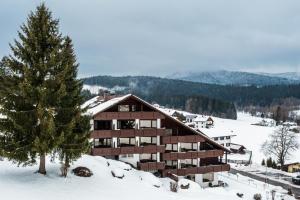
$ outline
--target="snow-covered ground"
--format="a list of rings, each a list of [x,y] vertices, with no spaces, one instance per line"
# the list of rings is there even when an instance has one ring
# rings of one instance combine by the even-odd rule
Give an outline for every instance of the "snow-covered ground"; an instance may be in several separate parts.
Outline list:
[[[218,133],[222,132],[235,134],[236,136],[232,138],[232,142],[235,143],[244,145],[248,149],[252,151],[253,158],[252,159],[254,163],[261,163],[262,159],[266,157],[261,150],[261,146],[264,141],[268,139],[268,135],[272,133],[277,127],[269,127],[253,125],[254,124],[260,122],[263,118],[254,117],[247,113],[238,112],[238,116],[237,120],[224,119],[220,118],[213,117],[215,124],[213,128],[207,129],[200,129],[205,133],[209,133],[209,135],[213,135],[214,133]],[[290,160],[286,162],[295,162],[300,161],[300,149],[299,151],[294,152]],[[300,134],[298,138],[300,144]]]
[[[279,187],[275,187],[238,175],[230,175],[224,172],[219,174],[219,178],[228,184],[228,187],[210,188],[202,189],[197,183],[184,179],[180,180],[178,184],[185,184],[190,183],[189,189],[181,189],[176,193],[170,191],[170,179],[166,178],[157,178],[150,173],[136,170],[121,162],[112,160],[108,160],[102,157],[94,157],[86,155],[73,164],[72,168],[80,166],[85,166],[91,169],[94,175],[89,178],[78,177],[70,173],[66,179],[59,176],[59,163],[47,163],[47,170],[48,172],[46,176],[34,173],[38,166],[23,167],[19,167],[6,160],[0,162],[0,199],[8,200],[35,200],[39,199],[48,200],[72,200],[95,199],[101,199],[120,200],[118,199],[145,200],[159,199],[186,200],[200,199],[211,200],[231,200],[240,199],[235,193],[240,193],[244,194],[244,199],[253,199],[254,193],[260,193],[264,199],[270,199],[271,195],[270,191],[274,189],[277,191],[276,196],[276,200],[283,199],[295,199],[286,195],[286,191]],[[112,170],[120,176],[124,175],[124,179],[115,178],[111,175]]]

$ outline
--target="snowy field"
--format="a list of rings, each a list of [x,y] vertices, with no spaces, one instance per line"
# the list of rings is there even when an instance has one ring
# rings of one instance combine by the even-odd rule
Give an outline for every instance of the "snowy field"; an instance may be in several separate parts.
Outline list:
[[[225,119],[213,117],[215,124],[213,128],[207,129],[201,129],[202,132],[211,135],[215,135],[213,134],[219,135],[223,133],[229,135],[233,134],[237,136],[232,138],[232,143],[242,144],[248,149],[252,151],[253,155],[252,159],[254,163],[261,163],[262,159],[266,157],[261,150],[261,147],[264,141],[268,139],[268,135],[272,133],[277,127],[268,127],[252,125],[262,120],[262,118],[252,116],[247,113],[238,112],[238,119],[236,120]],[[294,152],[292,158],[286,162],[300,162],[300,149],[299,151]],[[298,139],[300,144],[300,133]]]
[[[112,200],[127,199],[138,200],[142,199],[147,200],[159,199],[172,200],[191,200],[195,199],[216,200],[234,200],[241,199],[235,193],[240,193],[244,194],[243,199],[253,199],[254,193],[260,193],[264,199],[271,199],[271,195],[270,191],[275,188],[276,192],[276,200],[283,199],[295,199],[286,194],[286,191],[278,187],[269,186],[240,175],[230,175],[227,173],[219,173],[219,178],[229,185],[226,187],[212,188],[202,189],[198,184],[182,178],[178,183],[190,183],[189,189],[180,189],[177,193],[171,192],[169,187],[171,179],[165,178],[157,178],[150,173],[140,171],[133,169],[128,165],[114,160],[107,160],[101,157],[94,157],[85,155],[79,161],[75,162],[72,168],[79,166],[85,166],[89,168],[93,171],[94,175],[89,178],[83,178],[70,174],[66,179],[59,176],[59,163],[47,163],[47,168],[48,172],[46,176],[34,173],[38,166],[24,167],[19,167],[6,160],[0,162],[0,199],[8,200],[35,200],[39,199],[48,200],[72,200],[95,199],[108,199]],[[111,173],[112,170],[119,175],[124,175],[123,179],[114,178]]]

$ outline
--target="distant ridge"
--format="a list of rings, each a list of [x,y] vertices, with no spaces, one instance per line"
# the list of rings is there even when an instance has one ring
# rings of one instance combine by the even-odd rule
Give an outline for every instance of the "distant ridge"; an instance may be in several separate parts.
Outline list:
[[[248,86],[252,85],[257,86],[277,85],[300,84],[300,74],[292,72],[276,74],[266,73],[254,73],[246,72],[232,71],[220,70],[218,71],[207,71],[199,72],[173,73],[165,78],[169,78],[189,81],[203,83],[223,85],[227,85]]]

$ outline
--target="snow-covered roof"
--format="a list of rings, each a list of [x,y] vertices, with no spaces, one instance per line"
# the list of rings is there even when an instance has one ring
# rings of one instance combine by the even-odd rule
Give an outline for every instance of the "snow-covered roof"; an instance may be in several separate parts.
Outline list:
[[[103,101],[99,100],[99,96],[93,98],[89,100],[82,105],[83,108],[88,108],[87,110],[87,114],[94,115],[95,115],[100,112],[105,110],[110,107],[120,102],[130,96],[132,95],[130,94],[128,94],[120,97],[116,97],[107,101]]]
[[[196,122],[198,122],[207,121],[209,117],[207,116],[202,115],[198,115],[194,120]]]
[[[208,136],[212,138],[217,137],[221,137],[225,136],[223,137],[230,136],[235,136],[237,135],[233,130],[219,126],[215,126],[214,128],[208,128],[210,129],[204,128],[199,128],[200,131],[205,133]]]
[[[239,150],[241,148],[246,148],[242,145],[236,144],[231,143],[230,145],[230,149]]]

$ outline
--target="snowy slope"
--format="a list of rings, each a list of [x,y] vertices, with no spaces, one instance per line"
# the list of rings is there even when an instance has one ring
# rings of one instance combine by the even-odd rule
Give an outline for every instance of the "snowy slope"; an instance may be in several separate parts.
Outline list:
[[[238,112],[238,120],[232,120],[217,118],[212,118],[215,120],[215,124],[214,128],[210,129],[202,130],[204,132],[214,132],[218,133],[222,131],[235,133],[236,137],[233,137],[232,142],[244,145],[245,147],[253,152],[253,161],[257,163],[261,163],[261,160],[266,157],[261,150],[261,146],[264,141],[268,139],[268,135],[272,133],[277,127],[268,127],[252,125],[262,120],[260,118],[248,115],[250,114]],[[294,152],[292,158],[286,162],[300,161],[300,150],[296,151],[298,152]],[[299,142],[300,144],[300,137],[298,137]]]
[[[241,176],[228,175],[228,173],[219,173],[219,178],[229,185],[225,188],[211,188],[203,189],[195,183],[185,179],[179,181],[179,183],[190,183],[190,188],[187,190],[179,189],[178,193],[174,193],[169,190],[170,179],[166,178],[158,178],[149,173],[136,170],[124,163],[112,160],[107,160],[102,157],[94,157],[85,155],[71,167],[84,166],[90,168],[94,174],[91,178],[81,178],[71,174],[66,178],[59,177],[58,173],[59,169],[59,164],[55,163],[47,163],[48,174],[45,176],[34,173],[38,166],[25,167],[17,167],[9,161],[0,161],[0,199],[8,200],[36,200],[40,199],[47,200],[72,200],[95,199],[101,199],[120,200],[118,199],[145,200],[161,199],[170,200],[191,200],[195,199],[216,200],[239,200],[235,193],[244,193],[244,199],[251,199],[255,193],[262,193],[263,199],[270,199],[269,191],[275,188],[278,191],[276,200],[283,199],[294,199],[284,194],[279,194],[287,192],[279,188],[271,186],[267,186],[260,182],[254,181],[250,182],[248,178]],[[126,175],[123,179],[114,178],[111,174],[112,169],[116,173]],[[153,185],[160,186],[159,189]]]

